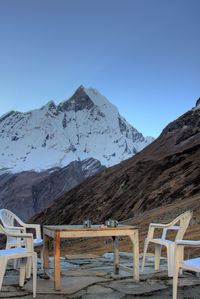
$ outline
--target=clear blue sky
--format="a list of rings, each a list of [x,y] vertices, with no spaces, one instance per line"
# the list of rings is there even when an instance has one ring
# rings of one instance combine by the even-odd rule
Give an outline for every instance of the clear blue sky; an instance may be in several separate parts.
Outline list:
[[[79,85],[83,84],[86,88],[93,87],[97,89],[110,101],[117,106],[121,114],[134,126],[145,135],[158,136],[166,125],[194,106],[196,101],[200,96],[200,0],[194,0],[29,0],[0,0],[0,116],[11,110],[26,111],[40,107],[52,99],[56,104],[70,97]]]

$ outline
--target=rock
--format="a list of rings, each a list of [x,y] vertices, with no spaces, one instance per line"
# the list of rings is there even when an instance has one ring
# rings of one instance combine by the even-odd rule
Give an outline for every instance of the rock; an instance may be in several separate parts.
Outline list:
[[[40,294],[72,294],[81,290],[89,286],[90,285],[101,282],[104,282],[109,281],[103,278],[97,277],[62,277],[61,282],[61,290],[59,291],[55,291],[54,288],[54,283],[52,279],[48,280],[43,280],[39,278],[37,281],[37,293]],[[24,290],[31,292],[32,292],[32,281],[30,281],[24,286]]]
[[[107,275],[107,272],[103,271],[93,270],[87,269],[83,269],[77,268],[79,269],[74,269],[63,271],[62,270],[62,275],[70,277],[70,276],[73,277],[82,277],[80,276],[88,277],[86,276],[90,277],[97,276],[102,277]]]
[[[75,255],[65,255],[65,256],[67,260],[71,260],[78,259],[78,260],[83,259],[95,259],[99,257],[99,256],[92,254],[81,254],[77,255],[73,254]]]
[[[87,292],[87,294],[104,294],[111,293],[114,291],[110,288],[109,288],[99,285],[96,285],[88,287]]]
[[[135,295],[140,295],[150,293],[157,291],[163,290],[168,288],[168,286],[162,284],[158,284],[157,282],[150,284],[152,283],[144,282],[134,283],[129,279],[130,280],[117,281],[110,283],[109,286],[113,289],[120,292],[121,293]]]

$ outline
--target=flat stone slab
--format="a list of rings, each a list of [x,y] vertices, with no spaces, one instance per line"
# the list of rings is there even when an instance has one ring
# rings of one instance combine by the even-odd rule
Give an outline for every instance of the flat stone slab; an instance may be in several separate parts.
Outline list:
[[[5,276],[4,277],[3,282],[3,286],[8,286],[12,285],[15,286],[19,286],[19,274],[18,276],[16,275],[7,275]]]
[[[108,285],[113,289],[121,293],[123,293],[129,295],[141,295],[154,292],[156,291],[160,291],[168,288],[169,287],[163,284],[158,284],[157,282],[153,283],[143,282],[136,283],[133,281],[127,280],[123,281],[125,280],[122,281],[116,281],[109,284]]]
[[[19,288],[12,286],[2,286],[2,288],[0,292],[0,298],[16,298],[24,296],[29,294],[29,293],[22,290],[18,287]]]
[[[68,298],[67,299],[71,297],[67,297],[63,295],[54,295],[56,294],[50,295],[49,294],[43,295],[45,294],[41,295],[36,294],[36,299],[64,299]],[[0,297],[0,298],[4,298],[8,299],[6,298],[19,299],[33,299],[33,295],[31,294],[27,295],[27,297],[24,293],[23,296],[21,293],[21,295],[17,293],[16,296],[11,296],[10,294],[10,297]]]
[[[74,260],[78,259],[76,260],[87,259],[95,259],[100,257],[98,255],[90,254],[78,254],[80,255],[76,254],[78,255],[65,255],[65,258],[68,260]]]
[[[62,277],[61,282],[61,290],[59,291],[55,291],[54,288],[54,283],[53,279],[45,280],[38,278],[37,281],[37,294],[67,294],[69,295],[77,292],[89,286],[90,285],[101,282],[107,282],[110,280],[99,277]],[[23,289],[29,292],[32,292],[32,281],[30,281],[25,285],[24,285]]]
[[[114,293],[110,293],[106,294],[107,293],[101,294],[86,294],[81,297],[81,299],[102,299],[100,298],[105,299],[124,299],[124,295],[122,294],[118,294],[120,293],[112,292]],[[77,298],[79,297],[74,297]]]
[[[64,271],[60,272],[65,276],[78,277],[84,276],[85,277],[98,276],[103,277],[101,276],[106,276],[107,274],[107,272],[103,271],[96,270],[82,269],[72,269]]]
[[[191,286],[200,285],[200,279],[196,277],[188,276],[186,279],[185,277],[183,278],[179,277],[178,280],[178,287]],[[171,286],[173,285],[173,279],[172,279],[168,281],[167,284]]]
[[[106,294],[113,293],[113,290],[110,288],[99,285],[94,285],[89,287],[88,286],[87,293],[88,294]]]

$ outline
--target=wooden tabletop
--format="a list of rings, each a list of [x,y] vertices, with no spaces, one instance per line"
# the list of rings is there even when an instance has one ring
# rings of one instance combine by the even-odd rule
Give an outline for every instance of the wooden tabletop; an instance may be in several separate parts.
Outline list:
[[[138,229],[138,227],[136,226],[119,225],[116,227],[109,227],[103,224],[99,224],[101,225],[91,225],[91,227],[89,228],[85,227],[82,225],[45,225],[44,228],[48,230],[55,231],[90,231],[111,230],[125,230],[134,229]]]

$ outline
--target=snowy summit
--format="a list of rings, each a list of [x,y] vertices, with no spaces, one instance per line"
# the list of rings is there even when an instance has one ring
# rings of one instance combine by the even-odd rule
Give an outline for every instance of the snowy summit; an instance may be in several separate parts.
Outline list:
[[[120,162],[130,157],[141,150],[146,146],[153,141],[152,137],[145,138],[119,114],[118,109],[96,90],[91,88],[86,89],[81,85],[71,98],[63,102],[56,106],[53,101],[49,102],[41,108],[24,113],[12,111],[4,115],[0,119],[0,171],[20,172],[26,170],[34,170],[38,171],[56,167],[63,167],[76,160],[83,160],[91,157],[100,161],[102,165],[111,166]]]

